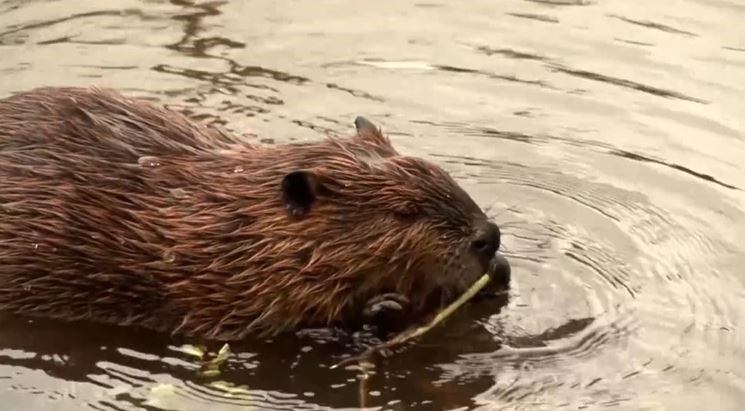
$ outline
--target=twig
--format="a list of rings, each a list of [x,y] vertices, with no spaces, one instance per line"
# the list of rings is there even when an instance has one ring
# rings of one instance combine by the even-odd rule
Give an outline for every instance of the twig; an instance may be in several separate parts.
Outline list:
[[[359,362],[366,360],[379,351],[391,348],[398,345],[420,336],[427,332],[450,315],[462,305],[477,293],[491,280],[489,274],[484,274],[467,290],[457,299],[440,312],[427,324],[419,327],[406,330],[386,342],[371,347],[359,355],[348,358],[330,367],[332,369],[349,364],[356,361]]]

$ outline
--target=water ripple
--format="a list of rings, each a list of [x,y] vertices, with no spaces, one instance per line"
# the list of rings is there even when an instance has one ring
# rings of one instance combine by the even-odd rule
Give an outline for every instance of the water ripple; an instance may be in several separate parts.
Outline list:
[[[677,34],[681,34],[687,36],[693,37],[697,37],[697,35],[691,32],[682,30],[666,25],[650,21],[642,20],[636,20],[621,16],[617,15],[610,15],[610,17],[618,19],[625,22],[669,33]]]

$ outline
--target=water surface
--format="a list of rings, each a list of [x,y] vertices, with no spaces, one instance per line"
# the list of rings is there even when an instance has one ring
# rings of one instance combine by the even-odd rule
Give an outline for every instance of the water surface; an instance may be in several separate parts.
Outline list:
[[[81,1],[1,0],[0,5],[0,96],[40,86],[97,84],[152,99],[267,144],[316,139],[351,132],[353,118],[361,113],[380,123],[401,151],[441,163],[503,227],[505,252],[513,262],[513,287],[505,304],[474,303],[417,344],[398,353],[362,382],[355,370],[329,369],[338,359],[362,349],[357,341],[322,331],[235,345],[225,372],[215,379],[199,377],[197,361],[177,349],[183,342],[139,330],[4,318],[0,322],[0,397],[7,410],[142,410],[334,409],[367,406],[383,409],[509,409],[736,410],[745,399],[745,280],[745,119],[745,5],[735,0],[622,1],[548,0],[424,2],[111,0]]]

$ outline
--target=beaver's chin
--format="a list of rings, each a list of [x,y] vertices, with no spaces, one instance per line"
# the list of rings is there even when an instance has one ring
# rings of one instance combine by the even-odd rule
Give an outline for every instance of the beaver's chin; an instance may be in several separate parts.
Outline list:
[[[487,299],[494,299],[506,296],[510,286],[511,276],[511,267],[509,262],[502,254],[496,253],[489,263],[487,273],[491,280],[478,292],[472,297],[470,301],[475,302]],[[436,290],[430,294],[422,305],[430,308],[434,307],[438,309],[442,309],[457,299],[469,289],[477,280],[483,276],[484,272],[481,272],[472,279],[468,276],[463,280],[455,284],[450,287],[446,286],[440,290]]]
[[[509,289],[511,277],[511,267],[509,261],[502,255],[498,253],[492,258],[489,264],[489,268],[488,273],[492,280],[480,291],[474,297],[475,300],[479,300],[487,298],[493,298],[498,295],[503,294]]]

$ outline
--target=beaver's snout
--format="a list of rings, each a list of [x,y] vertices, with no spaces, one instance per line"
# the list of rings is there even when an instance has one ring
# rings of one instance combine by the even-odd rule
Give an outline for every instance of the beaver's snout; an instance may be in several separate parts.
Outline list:
[[[511,267],[509,262],[502,254],[495,254],[490,262],[488,272],[492,279],[495,289],[504,290],[509,287],[511,276]]]
[[[480,264],[485,273],[489,269],[489,265],[499,248],[501,235],[500,231],[497,225],[489,221],[483,221],[477,226],[471,243],[471,247],[474,253],[476,254]]]
[[[511,268],[507,259],[498,252],[501,240],[501,233],[499,227],[495,224],[487,220],[483,220],[476,228],[471,244],[471,248],[477,258],[482,269],[482,273],[487,272],[491,277],[492,283],[488,288],[490,292],[508,289],[511,275]]]

